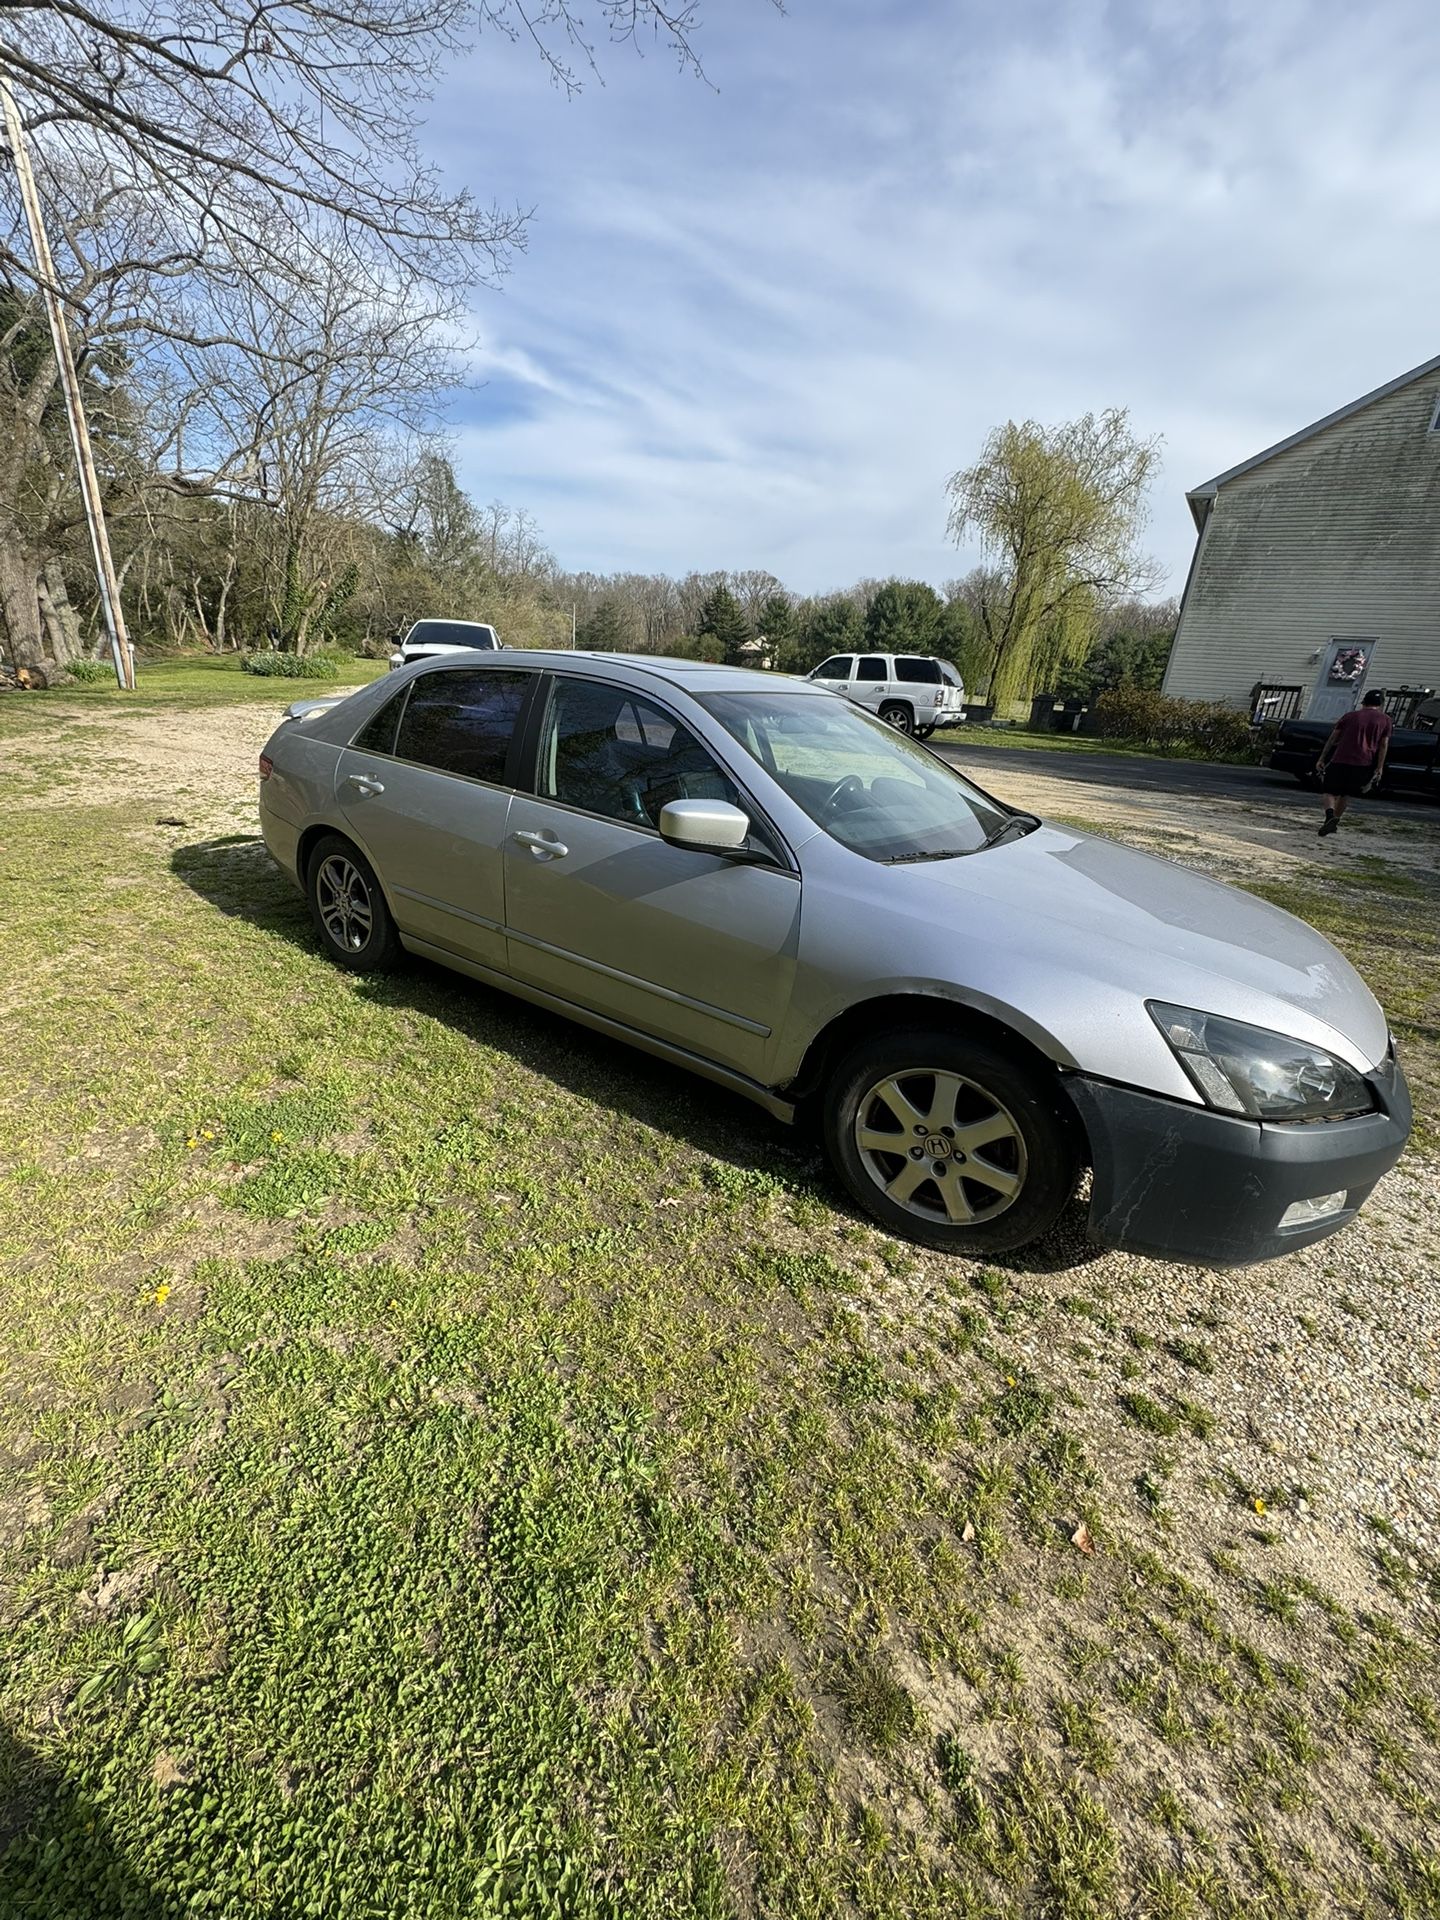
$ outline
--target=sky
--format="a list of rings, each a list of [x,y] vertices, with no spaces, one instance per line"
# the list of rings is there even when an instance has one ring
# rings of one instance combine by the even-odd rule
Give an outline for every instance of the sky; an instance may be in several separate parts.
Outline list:
[[[1128,407],[1136,433],[1164,438],[1144,542],[1179,592],[1194,540],[1184,491],[1440,351],[1440,9],[1430,0],[1379,0],[1368,9],[1316,0],[961,5],[909,0],[711,0],[697,37],[706,79],[683,73],[661,47],[596,46],[602,76],[568,99],[526,47],[492,31],[447,74],[424,139],[448,180],[482,199],[534,208],[528,247],[499,288],[474,293],[471,383],[448,413],[459,475],[472,495],[530,509],[562,566],[599,572],[766,568],[807,594],[891,574],[943,583],[980,557],[947,541],[944,483],[1006,418],[1056,422],[1108,406]]]

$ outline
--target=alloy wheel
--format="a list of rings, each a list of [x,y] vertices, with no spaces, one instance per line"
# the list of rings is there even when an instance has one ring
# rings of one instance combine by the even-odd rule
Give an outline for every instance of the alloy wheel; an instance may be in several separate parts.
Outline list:
[[[326,931],[336,945],[353,953],[359,953],[368,945],[374,928],[374,909],[366,879],[354,862],[339,853],[326,856],[317,871],[315,882],[318,911]]]
[[[867,1175],[886,1196],[913,1216],[930,1224],[978,1225],[996,1218],[1013,1206],[1024,1185],[1029,1164],[1023,1134],[1011,1112],[979,1084],[954,1072],[915,1068],[878,1080],[859,1101],[853,1126],[854,1143]]]

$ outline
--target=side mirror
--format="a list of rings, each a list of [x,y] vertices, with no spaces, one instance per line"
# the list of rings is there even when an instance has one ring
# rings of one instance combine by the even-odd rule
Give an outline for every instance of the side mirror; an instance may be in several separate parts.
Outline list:
[[[737,807],[721,800],[688,799],[669,802],[662,807],[659,820],[659,832],[664,840],[679,847],[716,852],[735,851],[744,845],[750,830],[749,818]]]

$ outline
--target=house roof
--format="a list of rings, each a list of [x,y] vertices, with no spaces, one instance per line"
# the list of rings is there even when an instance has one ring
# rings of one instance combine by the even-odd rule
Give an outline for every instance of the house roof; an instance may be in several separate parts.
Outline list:
[[[1323,430],[1352,416],[1371,404],[1440,369],[1440,354],[1336,410],[1187,492],[1187,499],[1198,529],[1203,528],[1211,504],[1221,486],[1259,467],[1271,459],[1306,441]]]

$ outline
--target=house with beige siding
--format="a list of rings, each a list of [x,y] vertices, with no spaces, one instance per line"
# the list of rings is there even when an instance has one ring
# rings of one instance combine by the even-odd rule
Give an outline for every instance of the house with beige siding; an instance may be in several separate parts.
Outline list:
[[[1198,537],[1163,691],[1251,709],[1257,686],[1283,690],[1282,708],[1306,718],[1333,718],[1356,703],[1364,689],[1440,689],[1440,360],[1437,356],[1189,492]]]

